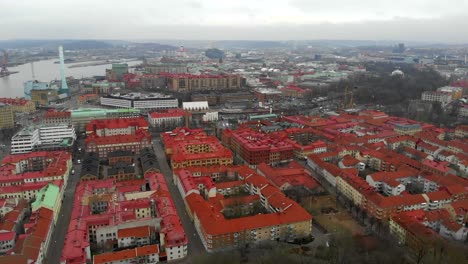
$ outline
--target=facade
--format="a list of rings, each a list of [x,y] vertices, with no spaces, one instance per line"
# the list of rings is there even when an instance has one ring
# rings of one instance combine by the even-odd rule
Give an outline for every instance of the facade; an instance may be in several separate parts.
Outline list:
[[[279,100],[282,94],[283,93],[279,90],[275,89],[267,89],[261,88],[255,90],[254,93],[255,98],[262,104],[272,102]]]
[[[139,76],[140,86],[144,89],[164,88],[166,88],[166,83],[165,78],[159,76],[159,75],[148,74],[144,74]]]
[[[28,113],[33,112],[36,110],[35,105],[32,101],[22,98],[0,98],[0,103],[7,104],[8,104],[12,106],[12,111],[16,113]]]
[[[183,110],[194,112],[205,111],[209,109],[209,106],[207,101],[199,101],[195,102],[183,102]]]
[[[49,89],[45,90],[32,90],[31,93],[31,101],[37,106],[46,106],[50,104],[52,102],[57,100],[58,98],[58,90],[54,89]]]
[[[27,153],[32,151],[45,150],[49,150],[70,149],[76,139],[76,135],[73,126],[64,124],[60,125],[46,125],[32,126],[24,128],[12,137],[11,142],[11,154]]]
[[[146,72],[153,74],[166,73],[178,74],[181,73],[187,73],[188,69],[187,64],[183,63],[158,63],[154,64],[149,64],[144,66]]]
[[[422,131],[422,129],[421,125],[417,124],[397,124],[394,126],[394,130],[397,134],[402,135],[413,135],[417,133]]]
[[[174,98],[170,96],[159,94],[155,94],[143,95],[140,93],[125,94],[127,95],[114,94],[100,97],[100,101],[101,105],[122,108],[148,109],[161,109],[178,108],[178,99]]]
[[[136,117],[134,118],[122,118],[106,119],[94,120],[90,122],[86,125],[86,134],[89,136],[93,135],[101,137],[120,135],[131,135],[135,133],[140,130],[144,131],[148,131],[149,125],[147,121],[142,117]]]
[[[438,102],[440,103],[443,108],[453,100],[452,95],[453,94],[449,92],[437,91],[425,91],[427,92],[423,92],[421,96],[421,100],[426,101]]]
[[[167,82],[167,87],[172,90],[182,92],[209,90],[240,89],[242,84],[240,75],[211,75],[203,74],[199,75],[187,74],[181,74],[161,73],[160,75],[166,78]]]
[[[121,150],[131,151],[132,153],[137,154],[144,148],[152,147],[151,135],[147,131],[143,130],[137,130],[135,134],[125,135],[101,136],[92,135],[87,137],[85,141],[86,147],[86,152],[94,152],[98,153],[100,158],[107,158],[108,153],[116,151]]]
[[[71,112],[67,111],[49,111],[44,114],[44,116],[43,123],[47,125],[54,125],[65,124],[70,125],[72,124],[71,119]]]
[[[11,105],[3,104],[5,103],[0,103],[0,129],[5,129],[12,128],[16,125],[15,124],[13,112],[13,108]]]
[[[169,109],[165,111],[161,111],[148,113],[148,120],[152,127],[161,128],[166,128],[173,129],[180,126],[183,126],[185,119],[189,117],[189,113],[179,108],[175,108],[177,109]]]
[[[124,150],[120,151],[117,151],[109,153],[108,157],[109,165],[112,166],[113,166],[118,163],[123,163],[129,165],[133,164],[133,156],[132,152],[128,151],[122,151]]]

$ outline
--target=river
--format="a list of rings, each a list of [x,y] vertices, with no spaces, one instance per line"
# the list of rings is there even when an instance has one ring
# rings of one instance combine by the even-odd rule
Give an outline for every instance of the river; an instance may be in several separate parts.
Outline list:
[[[23,83],[33,79],[31,64],[30,63],[8,68],[11,71],[17,71],[19,72],[0,79],[0,97],[24,97],[23,88]],[[60,64],[54,64],[59,59],[54,59],[48,60],[34,62],[34,69],[35,79],[39,81],[46,82],[57,79],[60,79]],[[105,69],[111,69],[111,64],[92,66],[69,68],[67,67],[72,65],[81,64],[79,63],[65,64],[65,72],[66,76],[72,76],[75,78],[79,78],[97,76],[105,76]],[[142,62],[140,61],[132,61],[127,63],[129,66],[133,66]]]

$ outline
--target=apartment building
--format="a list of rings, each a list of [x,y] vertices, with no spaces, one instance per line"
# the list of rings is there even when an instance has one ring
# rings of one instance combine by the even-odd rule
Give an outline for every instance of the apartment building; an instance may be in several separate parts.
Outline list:
[[[11,105],[13,113],[28,113],[36,111],[36,109],[35,105],[32,101],[22,98],[0,98],[0,103]]]
[[[172,261],[184,258],[187,254],[187,247],[188,241],[176,211],[175,206],[170,195],[163,175],[156,173],[146,173],[143,179],[118,182],[112,179],[81,182],[77,187],[72,214],[72,219],[69,226],[62,253],[62,261],[69,263],[83,263],[87,262],[100,263],[156,263],[162,260]],[[90,245],[97,246],[111,245],[122,250],[92,255],[90,249]],[[126,247],[135,247],[130,250]]]
[[[33,151],[50,150],[66,150],[71,149],[76,139],[76,134],[73,126],[65,124],[58,124],[52,125],[35,125],[24,128],[14,135],[11,140],[11,153],[14,154],[28,153]]]
[[[242,81],[240,75],[214,75],[202,74],[198,75],[190,74],[184,73],[186,74],[161,73],[160,75],[166,78],[167,86],[171,90],[183,92],[195,91],[210,90],[237,89],[241,89]]]
[[[13,107],[10,105],[2,103],[0,103],[0,129],[6,129],[13,128],[15,125],[15,121],[13,111]]]
[[[277,187],[267,179],[246,166],[238,166],[232,169],[238,172],[236,183],[243,187],[248,194],[245,201],[255,201],[265,208],[266,213],[258,214],[237,218],[227,219],[221,212],[224,206],[230,204],[229,198],[225,198],[213,190],[212,180],[208,177],[204,184],[199,177],[194,178],[193,174],[185,169],[175,171],[175,180],[185,200],[187,210],[191,218],[206,250],[210,252],[236,247],[242,244],[273,240],[281,240],[288,241],[310,235],[312,226],[312,217],[299,205],[285,196]],[[189,183],[195,180],[197,184]],[[253,200],[249,198],[258,197]]]

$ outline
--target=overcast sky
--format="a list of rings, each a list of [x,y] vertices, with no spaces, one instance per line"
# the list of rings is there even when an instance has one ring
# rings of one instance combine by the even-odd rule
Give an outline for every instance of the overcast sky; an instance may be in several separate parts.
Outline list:
[[[0,0],[0,39],[30,38],[117,39],[133,40],[142,39],[243,39],[247,40],[330,39],[402,40],[448,42],[468,42],[468,0],[299,0],[106,0]]]

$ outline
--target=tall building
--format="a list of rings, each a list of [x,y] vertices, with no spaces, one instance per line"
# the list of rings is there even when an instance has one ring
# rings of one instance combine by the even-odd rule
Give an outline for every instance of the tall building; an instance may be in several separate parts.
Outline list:
[[[5,103],[0,103],[0,129],[2,129],[13,128],[15,124],[14,123],[14,119],[13,110],[11,105],[3,104]]]
[[[125,64],[112,64],[112,69],[107,69],[106,72],[106,79],[109,81],[114,81],[118,80],[121,81],[123,77],[123,75],[128,73],[128,64],[124,63]]]
[[[26,153],[39,150],[64,150],[71,149],[76,138],[76,135],[73,126],[65,124],[59,125],[43,125],[26,127],[14,135],[11,140],[11,153],[14,154]]]

